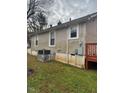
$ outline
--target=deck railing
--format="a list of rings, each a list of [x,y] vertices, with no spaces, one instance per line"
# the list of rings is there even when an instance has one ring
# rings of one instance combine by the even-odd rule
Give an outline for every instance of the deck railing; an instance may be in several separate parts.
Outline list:
[[[97,62],[97,43],[86,43],[86,51],[84,52],[86,52],[85,65],[85,69],[88,69],[89,67],[88,63],[89,65],[89,61],[93,62]]]
[[[86,43],[86,57],[96,57],[97,55],[97,43]]]

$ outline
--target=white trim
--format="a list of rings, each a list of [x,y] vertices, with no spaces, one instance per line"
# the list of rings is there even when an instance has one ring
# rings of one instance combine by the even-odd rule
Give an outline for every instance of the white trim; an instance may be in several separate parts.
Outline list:
[[[34,38],[34,46],[37,47],[39,43],[38,35],[37,34]],[[36,39],[38,42],[37,46],[36,44]]]
[[[54,45],[50,45],[50,40],[51,42],[50,38],[51,40],[50,36],[51,32],[49,32],[49,47],[55,47],[56,45],[56,31],[51,31],[54,32],[54,36],[55,40],[54,41]]]
[[[78,39],[79,37],[79,25],[75,25],[77,26],[73,26],[69,27],[69,29],[68,39]],[[77,37],[71,38],[70,33],[71,35],[71,29],[70,28],[72,27],[76,28],[77,33]]]
[[[85,55],[85,49],[86,37],[86,23],[82,26],[84,26],[83,29],[84,30],[83,33],[83,43],[84,41],[83,47],[84,51],[83,49],[83,55]]]

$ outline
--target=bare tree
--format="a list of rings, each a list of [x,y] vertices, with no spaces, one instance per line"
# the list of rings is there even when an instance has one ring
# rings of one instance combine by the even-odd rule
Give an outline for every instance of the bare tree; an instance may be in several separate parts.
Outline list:
[[[43,28],[43,26],[47,24],[46,16],[42,13],[44,12],[39,12],[37,15],[37,20],[40,26],[40,32]]]
[[[27,7],[28,7],[27,12],[27,20],[31,15],[35,14],[35,9],[36,9],[38,5],[38,1],[36,0],[30,0],[26,3],[28,4]]]
[[[44,12],[45,11],[46,13],[46,9],[47,11],[49,7],[53,4],[54,4],[54,0],[28,0],[27,3],[27,20],[29,18],[37,12],[40,11],[40,12],[43,11]]]
[[[49,8],[51,4],[52,5],[54,2],[54,0],[28,0],[27,4],[28,2],[27,9],[28,7],[27,12],[27,21],[28,29],[30,29],[32,31],[37,32],[35,31],[39,29],[40,31],[43,27],[43,26],[47,24],[46,16]],[[31,32],[28,30],[27,30],[27,31]]]

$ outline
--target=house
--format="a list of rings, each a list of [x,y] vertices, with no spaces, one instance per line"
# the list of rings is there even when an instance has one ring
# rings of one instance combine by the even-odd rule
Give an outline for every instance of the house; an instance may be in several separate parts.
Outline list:
[[[53,26],[40,32],[38,32],[31,36],[31,49],[34,53],[35,50],[35,52],[42,49],[46,49],[51,50],[51,52],[56,54],[55,59],[61,62],[66,63],[82,68],[84,68],[86,64],[85,57],[86,59],[86,44],[96,44],[97,42],[97,13],[93,13],[88,15],[87,15],[83,17],[73,20],[69,20],[68,22],[59,24],[60,25]],[[93,50],[93,51],[97,51],[95,50]],[[92,52],[92,48],[91,50]]]

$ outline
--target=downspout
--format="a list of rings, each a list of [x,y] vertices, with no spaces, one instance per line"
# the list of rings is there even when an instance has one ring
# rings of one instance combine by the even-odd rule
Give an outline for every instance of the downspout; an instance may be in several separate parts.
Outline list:
[[[67,30],[67,62],[69,65],[69,38],[68,35],[69,37],[69,32]]]
[[[86,59],[85,61],[86,57],[86,51],[85,53],[86,45],[86,38],[87,34],[86,29],[87,23],[85,23],[84,26],[84,34],[83,32],[84,36],[83,41],[84,41],[83,48],[82,52],[83,50],[84,61],[83,68],[85,68],[85,63]]]
[[[68,65],[69,63],[69,38],[68,40]]]

